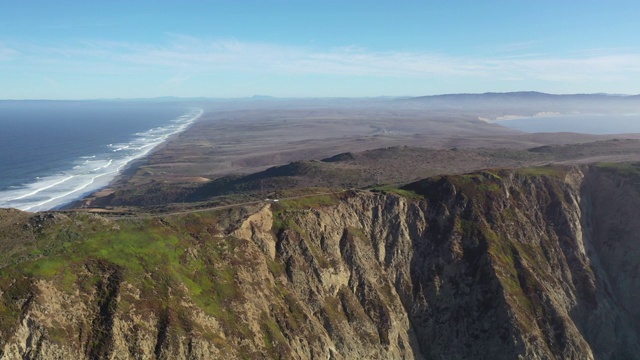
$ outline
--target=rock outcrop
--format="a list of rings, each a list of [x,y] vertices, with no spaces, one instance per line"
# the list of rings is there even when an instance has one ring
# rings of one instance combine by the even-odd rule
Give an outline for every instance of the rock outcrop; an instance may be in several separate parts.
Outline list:
[[[135,220],[108,221],[93,215],[73,214],[30,215],[14,211],[1,212],[2,247],[8,255],[0,256],[0,359],[207,359],[211,358],[372,359],[627,359],[640,358],[640,279],[637,272],[640,265],[639,224],[636,220],[640,203],[640,172],[632,165],[500,170],[422,180],[396,191],[376,192],[355,191],[284,201],[251,209],[237,209]]]

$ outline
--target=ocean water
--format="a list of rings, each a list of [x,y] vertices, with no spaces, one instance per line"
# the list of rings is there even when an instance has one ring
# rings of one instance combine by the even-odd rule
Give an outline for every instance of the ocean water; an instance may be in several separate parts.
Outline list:
[[[106,185],[133,160],[143,156],[172,135],[183,131],[202,114],[202,110],[178,103],[127,102],[110,101],[0,101],[0,207],[11,207],[29,211],[39,211],[53,209],[78,199]]]
[[[513,129],[531,133],[538,132],[572,132],[590,134],[609,134],[640,133],[640,114],[574,114],[568,115],[522,118],[510,120],[506,120],[498,121],[497,124]]]

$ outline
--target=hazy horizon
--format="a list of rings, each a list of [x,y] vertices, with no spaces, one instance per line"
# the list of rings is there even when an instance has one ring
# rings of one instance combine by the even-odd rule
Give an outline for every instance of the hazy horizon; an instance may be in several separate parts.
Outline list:
[[[640,49],[635,38],[638,28],[635,15],[640,9],[640,4],[623,0],[583,3],[540,1],[533,3],[490,1],[423,2],[411,1],[393,1],[245,1],[186,2],[156,1],[87,3],[71,1],[50,2],[44,1],[17,2],[5,7],[0,15],[0,80],[4,85],[0,91],[0,99],[92,100],[97,99],[134,99],[163,97],[236,99],[262,95],[280,98],[330,98],[405,97],[469,93],[535,91],[553,94],[640,94]]]
[[[182,100],[186,101],[195,100],[203,100],[205,101],[216,100],[224,101],[233,100],[329,100],[336,99],[353,100],[419,98],[446,96],[475,95],[506,94],[519,94],[533,93],[556,96],[591,96],[595,95],[615,97],[629,97],[640,96],[640,93],[635,94],[611,93],[598,92],[590,93],[551,93],[527,90],[515,90],[517,91],[499,92],[493,92],[489,91],[485,92],[469,93],[443,93],[424,95],[389,95],[367,96],[320,96],[298,97],[293,96],[285,97],[274,96],[267,94],[257,94],[240,97],[216,97],[194,96],[183,96],[169,95],[150,97],[125,97],[103,98],[80,98],[76,99],[72,98],[59,99],[43,98],[24,99],[18,98],[0,98],[0,101],[79,101],[83,102],[96,101],[136,101],[159,100]]]

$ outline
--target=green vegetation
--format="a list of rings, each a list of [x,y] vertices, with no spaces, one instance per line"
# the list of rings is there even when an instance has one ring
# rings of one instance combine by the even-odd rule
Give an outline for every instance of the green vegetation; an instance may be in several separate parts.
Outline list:
[[[268,350],[272,350],[278,343],[285,343],[286,340],[280,328],[274,319],[270,317],[264,312],[261,317],[261,325],[263,333],[263,339],[265,346]]]
[[[291,229],[296,231],[301,234],[305,233],[293,220],[286,216],[288,212],[301,209],[316,209],[336,204],[339,202],[339,196],[342,194],[325,194],[291,199],[286,199],[272,204],[271,208],[273,212],[273,222],[272,229],[276,234],[283,229]]]
[[[348,233],[354,237],[361,239],[368,239],[368,237],[365,233],[364,229],[363,229],[359,227],[351,227],[351,226],[347,228],[348,232]]]
[[[455,229],[459,234],[469,236],[473,235],[475,230],[476,230],[476,224],[472,221],[464,219],[456,218],[454,223]]]
[[[485,172],[466,174],[454,176],[450,176],[442,177],[452,183],[465,197],[483,202],[487,199],[493,198],[502,193],[502,181],[501,177],[495,174],[485,171]]]
[[[630,174],[636,174],[640,173],[640,163],[632,162],[614,163],[600,162],[595,165],[599,168],[603,169],[614,170],[618,172]]]
[[[372,191],[377,192],[384,194],[393,194],[409,199],[413,199],[417,200],[424,199],[424,197],[413,190],[406,189],[389,185],[383,186],[377,186],[372,188]]]
[[[26,248],[18,256],[22,260],[4,267],[0,273],[0,316],[3,327],[16,325],[21,310],[20,306],[30,296],[32,279],[42,278],[52,280],[60,290],[74,294],[76,287],[88,292],[101,286],[108,274],[122,273],[121,279],[108,281],[124,281],[141,290],[140,299],[124,298],[121,306],[131,306],[134,301],[136,310],[150,309],[158,313],[167,308],[180,309],[180,297],[185,296],[195,302],[204,312],[217,318],[223,326],[242,333],[246,331],[233,313],[226,310],[231,302],[241,298],[235,280],[237,268],[233,265],[251,260],[245,258],[244,252],[234,250],[244,242],[233,237],[213,238],[204,242],[197,240],[203,236],[201,227],[199,232],[194,234],[201,214],[192,214],[168,221],[156,219],[133,221],[119,221],[116,230],[110,223],[99,226],[80,216],[73,218],[75,225],[86,228],[93,227],[96,231],[87,233],[84,239],[67,235],[71,234],[64,226],[44,225],[37,236],[41,245],[45,245],[46,252],[38,248]],[[282,271],[275,266],[273,271]]]
[[[285,273],[285,267],[283,263],[282,265],[282,262],[275,260],[267,259],[267,266],[272,275],[276,278]]]
[[[294,199],[285,199],[273,204],[272,208],[274,212],[289,210],[292,210],[308,208],[320,208],[325,206],[334,205],[338,203],[340,199],[339,194],[326,194],[322,195],[315,195],[306,197],[302,197]]]
[[[324,212],[354,192],[322,194],[272,202],[273,230],[283,251],[273,260],[259,253],[246,251],[253,243],[231,236],[239,223],[251,211],[241,207],[171,216],[110,221],[87,214],[42,214],[30,217],[19,215],[0,225],[0,264],[0,335],[9,333],[20,321],[24,305],[36,290],[33,282],[48,278],[59,290],[72,295],[79,291],[101,309],[113,310],[116,305],[121,313],[149,311],[160,316],[181,334],[191,332],[204,336],[221,348],[231,347],[224,338],[193,326],[191,302],[205,313],[216,318],[226,337],[251,338],[257,335],[258,342],[271,354],[284,354],[285,334],[308,331],[318,319],[325,328],[339,328],[364,319],[374,320],[374,303],[389,304],[398,299],[397,286],[374,259],[374,274],[380,274],[379,279],[364,284],[368,300],[366,304],[347,286],[341,287],[337,294],[319,296],[316,303],[307,302],[312,291],[305,291],[303,296],[287,289],[286,264],[303,273],[322,272],[348,258],[345,251],[342,259],[322,250],[320,244],[331,250],[331,240],[317,241],[316,232],[307,229],[305,216]],[[541,202],[556,207],[565,195],[563,182],[545,178],[543,182],[534,177],[558,177],[566,173],[563,167],[541,167],[516,170],[513,174],[498,170],[460,175],[448,175],[422,181],[410,188],[380,186],[372,190],[411,199],[434,199],[434,207],[441,206],[447,211],[427,213],[428,233],[436,247],[440,230],[444,236],[450,235],[452,219],[455,234],[444,241],[461,241],[461,246],[454,249],[456,257],[451,263],[470,260],[474,265],[491,267],[491,288],[501,287],[518,320],[535,331],[537,318],[544,318],[546,309],[537,294],[542,292],[546,274],[539,274],[538,264],[548,261],[542,249],[551,238],[536,234],[536,240],[529,243],[510,238],[515,232],[509,232],[506,227],[522,225],[527,218],[517,202],[526,196],[516,188],[509,199],[504,194],[505,182],[543,185],[534,192]],[[252,294],[243,293],[248,280],[262,298],[274,297],[267,310],[253,313],[250,320],[235,309],[250,302]],[[348,227],[339,245],[349,245],[348,252],[353,253],[373,236],[359,227]],[[640,183],[640,166],[636,164],[599,164],[600,169],[622,173]],[[266,276],[268,287],[256,287],[261,280],[246,276],[245,269],[259,269],[263,274],[265,267],[273,277]],[[63,341],[71,332],[61,327],[47,334],[55,341]],[[371,344],[378,344],[383,335],[368,333],[365,326],[357,326],[364,339],[371,335]],[[112,291],[122,283],[131,284],[140,294]],[[259,317],[259,325],[249,328],[246,321],[252,321]],[[300,189],[279,195],[305,195]],[[23,242],[11,229],[22,229]],[[292,242],[294,251],[289,251],[283,239]],[[434,225],[443,218],[445,226]],[[418,194],[424,189],[428,196]]]
[[[502,285],[507,296],[513,296],[520,306],[524,307],[525,313],[520,315],[534,314],[541,310],[541,304],[533,301],[531,297],[540,286],[536,280],[522,264],[523,253],[526,254],[526,250],[521,248],[517,242],[499,238],[494,232],[489,229],[484,229],[483,233],[489,245],[489,252],[496,263],[495,264],[496,270],[499,274],[498,278]]]
[[[598,163],[597,166],[600,169],[606,172],[620,176],[626,179],[636,186],[640,186],[640,163]]]
[[[306,234],[304,230],[291,218],[286,216],[286,212],[282,212],[278,211],[279,212],[274,212],[273,217],[272,231],[276,234],[283,230],[293,230],[300,234],[304,236]]]
[[[33,290],[33,286],[30,280],[22,276],[17,272],[9,270],[10,271],[4,271],[0,277],[0,291],[2,295],[0,298],[0,323],[0,334],[4,334],[11,333],[19,321],[22,313],[20,305],[28,299]]]

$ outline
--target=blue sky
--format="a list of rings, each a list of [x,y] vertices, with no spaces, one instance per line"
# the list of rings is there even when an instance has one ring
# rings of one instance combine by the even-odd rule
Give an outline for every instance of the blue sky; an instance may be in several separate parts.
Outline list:
[[[257,94],[281,97],[311,97],[414,96],[448,93],[472,93],[532,90],[553,93],[597,93],[639,94],[640,87],[640,1],[555,0],[463,1],[307,1],[10,1],[0,0],[0,99],[61,99],[128,98],[165,96],[243,97]]]

